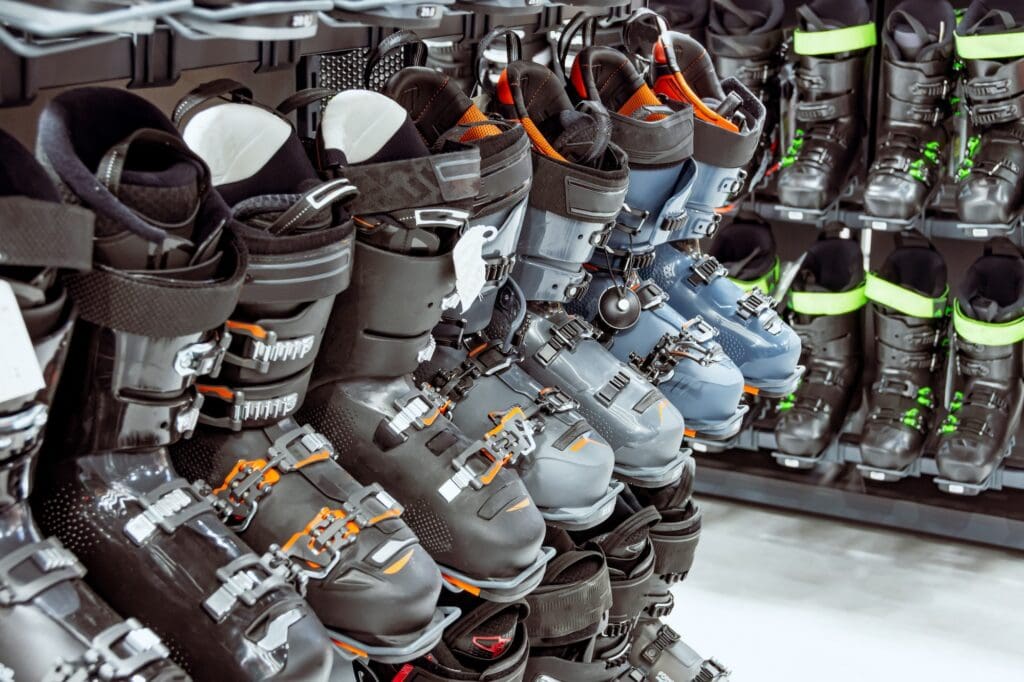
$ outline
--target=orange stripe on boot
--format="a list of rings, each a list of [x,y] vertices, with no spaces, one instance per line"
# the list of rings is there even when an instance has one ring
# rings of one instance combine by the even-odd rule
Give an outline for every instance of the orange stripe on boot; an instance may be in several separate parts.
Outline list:
[[[631,116],[637,109],[647,106],[662,106],[662,102],[658,98],[656,94],[644,83],[617,112],[624,116]],[[652,113],[646,117],[645,121],[657,121],[666,118],[666,115],[661,113]]]
[[[524,128],[531,141],[538,151],[547,156],[563,162],[568,162],[551,144],[544,136],[534,123],[529,117],[524,117],[519,121]]]
[[[461,142],[470,142],[492,136],[496,136],[501,134],[501,130],[496,126],[492,125],[474,125],[468,129],[466,133],[461,137]],[[487,116],[481,112],[477,106],[474,104],[467,109],[459,120],[457,125],[468,125],[485,122],[489,120]]]

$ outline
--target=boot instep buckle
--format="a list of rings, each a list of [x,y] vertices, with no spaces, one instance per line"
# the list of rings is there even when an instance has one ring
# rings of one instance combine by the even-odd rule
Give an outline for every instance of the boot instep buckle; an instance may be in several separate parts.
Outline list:
[[[28,451],[36,445],[39,437],[47,422],[48,414],[47,406],[41,403],[32,403],[22,411],[12,415],[0,416],[0,461],[14,458]]]

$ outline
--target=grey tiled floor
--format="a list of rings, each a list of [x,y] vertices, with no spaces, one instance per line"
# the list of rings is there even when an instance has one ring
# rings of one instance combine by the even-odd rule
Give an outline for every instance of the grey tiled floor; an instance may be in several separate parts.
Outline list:
[[[677,606],[669,621],[703,656],[714,656],[733,670],[734,682],[962,682],[979,680],[1024,681],[1024,555],[715,500],[704,500],[705,523],[696,564],[689,578],[675,590]]]

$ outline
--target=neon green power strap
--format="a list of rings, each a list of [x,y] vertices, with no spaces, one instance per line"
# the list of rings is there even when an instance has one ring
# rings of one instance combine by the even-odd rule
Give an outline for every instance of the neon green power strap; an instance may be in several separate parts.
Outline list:
[[[1012,58],[1024,56],[1024,32],[1007,33],[969,36],[964,36],[954,33],[954,37],[958,56],[963,59],[982,59],[986,60],[995,59]]]
[[[745,292],[748,292],[755,288],[759,288],[762,292],[770,295],[779,279],[780,269],[780,260],[776,257],[773,267],[765,274],[761,277],[753,280],[744,280],[733,278],[729,279]]]
[[[867,274],[866,289],[867,299],[893,309],[903,314],[919,318],[940,318],[945,315],[948,295],[948,286],[940,298],[931,298],[890,282],[872,273]]]
[[[968,317],[961,311],[958,300],[954,304],[953,321],[955,330],[958,336],[971,343],[989,346],[1003,346],[1016,344],[1024,340],[1024,317],[1010,322],[996,323],[979,321]]]
[[[867,303],[864,284],[852,290],[840,293],[791,291],[790,295],[789,306],[794,312],[809,315],[839,315],[853,312],[861,308]]]
[[[802,55],[826,55],[857,50],[875,46],[877,41],[877,33],[874,21],[865,24],[830,30],[820,31],[803,31],[799,29],[794,30],[793,43],[794,53]]]

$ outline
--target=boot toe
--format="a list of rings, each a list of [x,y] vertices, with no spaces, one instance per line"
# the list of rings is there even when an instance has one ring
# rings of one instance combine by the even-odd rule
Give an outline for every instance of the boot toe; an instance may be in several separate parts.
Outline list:
[[[1013,190],[1012,186],[999,178],[991,177],[972,177],[962,184],[958,193],[958,212],[961,219],[970,223],[993,224],[1007,224],[1014,218],[1018,207],[1014,204],[1012,196]]]
[[[536,560],[545,535],[544,519],[520,480],[513,473],[503,477],[504,469],[486,489],[494,487],[496,491],[485,500],[477,516],[480,523],[467,524],[459,529],[460,535],[456,541],[462,549],[460,553],[460,566],[453,567],[472,578],[487,579],[498,579],[514,577],[533,564]]]
[[[999,454],[991,451],[991,444],[981,443],[959,438],[943,440],[936,453],[936,462],[940,475],[944,478],[961,483],[974,484],[981,484],[989,478],[997,466],[1000,459]]]
[[[918,181],[880,173],[869,178],[863,194],[863,202],[868,215],[894,219],[909,219],[920,210],[927,193],[927,186]]]
[[[876,468],[895,471],[902,471],[911,465],[920,455],[921,437],[919,433],[910,429],[882,424],[868,424],[863,429],[860,447],[863,463]]]
[[[825,174],[815,169],[802,167],[795,165],[783,170],[780,174],[778,186],[779,199],[782,205],[815,210],[824,208],[835,198],[830,186],[830,178]]]
[[[591,430],[560,449],[555,447],[553,441],[563,434],[546,431],[538,436],[537,448],[531,456],[531,464],[528,470],[520,474],[536,505],[541,508],[580,508],[589,507],[599,502],[607,492],[615,462],[615,452],[596,431]]]
[[[796,456],[814,457],[820,454],[828,445],[834,435],[830,428],[829,420],[812,414],[791,411],[784,414],[776,425],[775,434],[777,448],[784,453]]]

